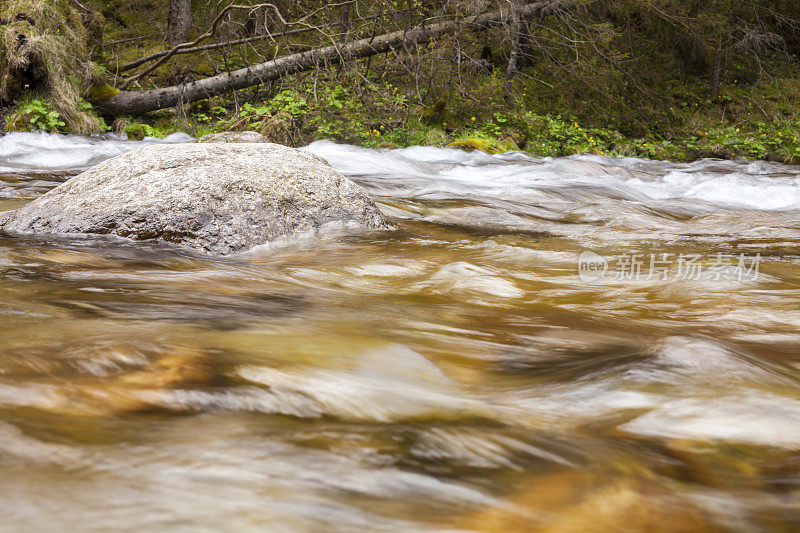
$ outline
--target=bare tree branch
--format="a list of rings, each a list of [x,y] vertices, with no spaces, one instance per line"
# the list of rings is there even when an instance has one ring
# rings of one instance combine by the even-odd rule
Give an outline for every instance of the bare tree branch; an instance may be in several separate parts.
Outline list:
[[[97,106],[100,111],[108,115],[137,114],[205,99],[223,93],[241,89],[327,64],[332,64],[347,60],[368,57],[406,46],[419,46],[442,36],[453,33],[464,26],[477,30],[484,30],[499,22],[506,20],[508,13],[499,11],[481,14],[457,21],[449,21],[428,25],[419,25],[409,30],[398,31],[352,42],[342,45],[334,45],[283,57],[241,69],[199,80],[183,85],[145,91],[121,91],[109,100]],[[519,10],[520,17],[526,18],[542,16],[567,6],[580,4],[583,0],[556,0],[538,2],[521,6]]]

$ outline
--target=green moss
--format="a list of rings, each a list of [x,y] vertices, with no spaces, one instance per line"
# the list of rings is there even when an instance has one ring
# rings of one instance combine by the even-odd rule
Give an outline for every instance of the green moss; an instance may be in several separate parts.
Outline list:
[[[107,84],[102,84],[100,85],[94,85],[90,87],[87,93],[87,100],[93,105],[99,105],[109,100],[119,92],[119,90]]]
[[[425,121],[435,123],[440,123],[444,121],[447,109],[445,100],[441,99],[428,107],[424,108],[420,116]]]
[[[474,131],[465,134],[464,136],[446,145],[448,147],[461,149],[467,151],[473,151],[477,150],[492,154],[519,150],[518,146],[510,136],[493,137],[480,131],[476,132]]]
[[[488,153],[496,153],[492,148],[492,144],[491,140],[483,138],[468,138],[457,140],[446,145],[448,147],[455,148],[467,151],[474,151],[476,150]]]

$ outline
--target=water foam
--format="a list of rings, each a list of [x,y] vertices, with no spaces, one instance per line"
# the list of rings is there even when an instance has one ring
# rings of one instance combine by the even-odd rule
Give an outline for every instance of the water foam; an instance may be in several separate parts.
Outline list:
[[[129,141],[123,135],[106,134],[94,137],[85,137],[43,133],[11,133],[0,137],[0,173],[14,174],[19,173],[30,174],[34,173],[75,172],[84,170],[107,159],[133,150],[145,143],[180,143],[192,141],[192,137],[183,133],[175,133],[163,139],[148,137],[141,141]]]
[[[480,152],[469,153],[448,148],[414,147],[392,150],[372,150],[318,140],[304,149],[329,160],[332,165],[345,174],[362,180],[380,195],[394,197],[411,195],[438,198],[468,198],[478,201],[502,199],[513,206],[515,212],[528,212],[525,202],[568,200],[569,204],[596,203],[598,199],[649,203],[667,200],[708,204],[707,213],[716,208],[788,211],[800,209],[800,168],[764,162],[702,160],[691,163],[675,163],[628,158],[581,156],[566,158],[535,158],[522,153],[491,155]]]

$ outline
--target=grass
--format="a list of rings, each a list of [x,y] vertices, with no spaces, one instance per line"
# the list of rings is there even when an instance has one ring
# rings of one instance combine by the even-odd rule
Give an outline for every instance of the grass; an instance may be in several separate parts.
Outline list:
[[[0,20],[6,21],[0,29],[0,100],[14,101],[24,97],[26,91],[30,91],[29,99],[38,99],[58,114],[58,120],[45,121],[45,126],[52,126],[57,122],[62,122],[72,132],[83,134],[95,133],[101,130],[101,122],[82,104],[83,88],[90,85],[97,74],[89,58],[91,38],[74,6],[67,0],[50,0],[46,2],[31,0],[8,0],[0,4]],[[40,111],[30,109],[35,118]]]

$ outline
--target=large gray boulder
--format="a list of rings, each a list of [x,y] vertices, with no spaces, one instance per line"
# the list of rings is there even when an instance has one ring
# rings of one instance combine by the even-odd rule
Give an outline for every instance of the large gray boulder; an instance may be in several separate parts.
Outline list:
[[[353,226],[379,229],[387,227],[384,217],[362,188],[340,174],[321,158],[304,151],[270,143],[204,143],[200,144],[152,145],[108,160],[73,178],[25,206],[0,218],[0,229],[9,233],[58,234],[108,234],[132,239],[165,241],[217,254],[241,252],[284,236],[312,232],[325,225]]]

